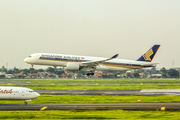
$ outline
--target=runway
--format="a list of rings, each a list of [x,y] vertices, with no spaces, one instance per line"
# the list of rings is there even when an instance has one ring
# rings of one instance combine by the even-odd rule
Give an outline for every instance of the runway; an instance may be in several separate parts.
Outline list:
[[[117,95],[121,96],[126,95],[143,96],[160,95],[180,95],[180,89],[144,89],[140,90],[136,89],[118,90],[120,89],[116,90],[109,90],[105,89],[107,90],[34,90],[37,92],[41,94],[58,95]]]
[[[0,110],[110,110],[114,109],[131,110],[180,110],[180,103],[100,103],[84,104],[80,103],[78,104],[30,104],[26,105],[22,104],[0,104]]]

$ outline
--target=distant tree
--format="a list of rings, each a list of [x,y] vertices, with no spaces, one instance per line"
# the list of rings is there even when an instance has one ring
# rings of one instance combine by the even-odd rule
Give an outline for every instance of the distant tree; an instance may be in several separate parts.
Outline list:
[[[89,72],[86,70],[81,70],[76,73],[82,74],[85,75]]]
[[[42,69],[37,69],[38,72],[44,72],[46,70]]]
[[[18,69],[19,68],[14,67],[13,72],[16,73],[20,73],[22,71]]]
[[[22,69],[23,72],[24,70],[24,74],[28,75],[28,73],[32,73],[29,71],[31,71],[31,67],[30,69]]]
[[[32,69],[31,68],[30,73],[37,73],[39,71],[36,69]]]
[[[156,70],[156,74],[161,74],[161,71],[160,70]]]
[[[7,74],[13,74],[13,70],[9,70],[8,69]]]
[[[141,73],[143,73],[147,70],[145,69],[137,69],[136,72]]]
[[[178,71],[174,69],[170,69],[169,71],[168,69],[168,73],[171,78],[178,78],[179,76],[179,72]]]
[[[48,72],[55,73],[55,69],[52,67],[48,67],[46,70],[46,72]]]
[[[151,68],[149,74],[150,72],[150,76],[152,74],[156,74],[156,70],[157,72],[156,67],[153,67]]]
[[[146,70],[146,73],[145,71],[143,77],[146,78],[147,78],[149,74]]]
[[[0,75],[0,78],[5,78],[5,75]]]
[[[139,78],[139,72],[134,72],[133,75],[135,78]]]
[[[129,77],[127,78],[132,77],[131,73],[128,72],[126,75],[126,77]]]
[[[160,69],[160,71],[162,75],[163,79],[164,78],[168,77],[166,76],[167,72],[168,71],[164,68],[166,67],[164,67]]]
[[[3,65],[2,68],[2,72],[7,72],[7,70]]]
[[[118,77],[118,75],[121,75],[121,72],[117,71],[114,73],[114,77]]]
[[[64,73],[64,70],[59,70],[57,71],[54,72],[58,75],[62,75],[60,74]]]

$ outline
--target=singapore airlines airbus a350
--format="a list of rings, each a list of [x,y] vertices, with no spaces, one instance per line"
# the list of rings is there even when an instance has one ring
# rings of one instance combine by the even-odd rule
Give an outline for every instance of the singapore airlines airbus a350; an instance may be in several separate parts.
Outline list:
[[[94,57],[86,56],[72,55],[60,54],[42,53],[36,53],[32,54],[23,60],[26,62],[32,65],[42,65],[58,67],[65,67],[70,71],[77,71],[82,69],[86,69],[90,71],[87,75],[94,75],[93,70],[120,70],[137,69],[151,67],[155,66],[158,63],[152,63],[152,61],[157,52],[160,47],[160,45],[154,45],[154,46],[138,59],[136,60],[130,60],[120,59],[116,59],[118,56],[118,54],[117,54],[110,58]]]

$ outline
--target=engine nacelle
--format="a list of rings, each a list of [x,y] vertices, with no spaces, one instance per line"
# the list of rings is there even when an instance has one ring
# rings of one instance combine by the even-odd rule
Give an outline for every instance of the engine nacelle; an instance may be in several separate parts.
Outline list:
[[[80,70],[80,65],[77,63],[67,63],[67,70],[72,71],[76,71]]]

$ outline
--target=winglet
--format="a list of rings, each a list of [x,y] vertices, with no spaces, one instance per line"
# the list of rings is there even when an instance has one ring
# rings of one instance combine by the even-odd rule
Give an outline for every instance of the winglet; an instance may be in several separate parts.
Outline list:
[[[110,58],[112,59],[117,58],[119,54],[117,54],[112,57]]]

